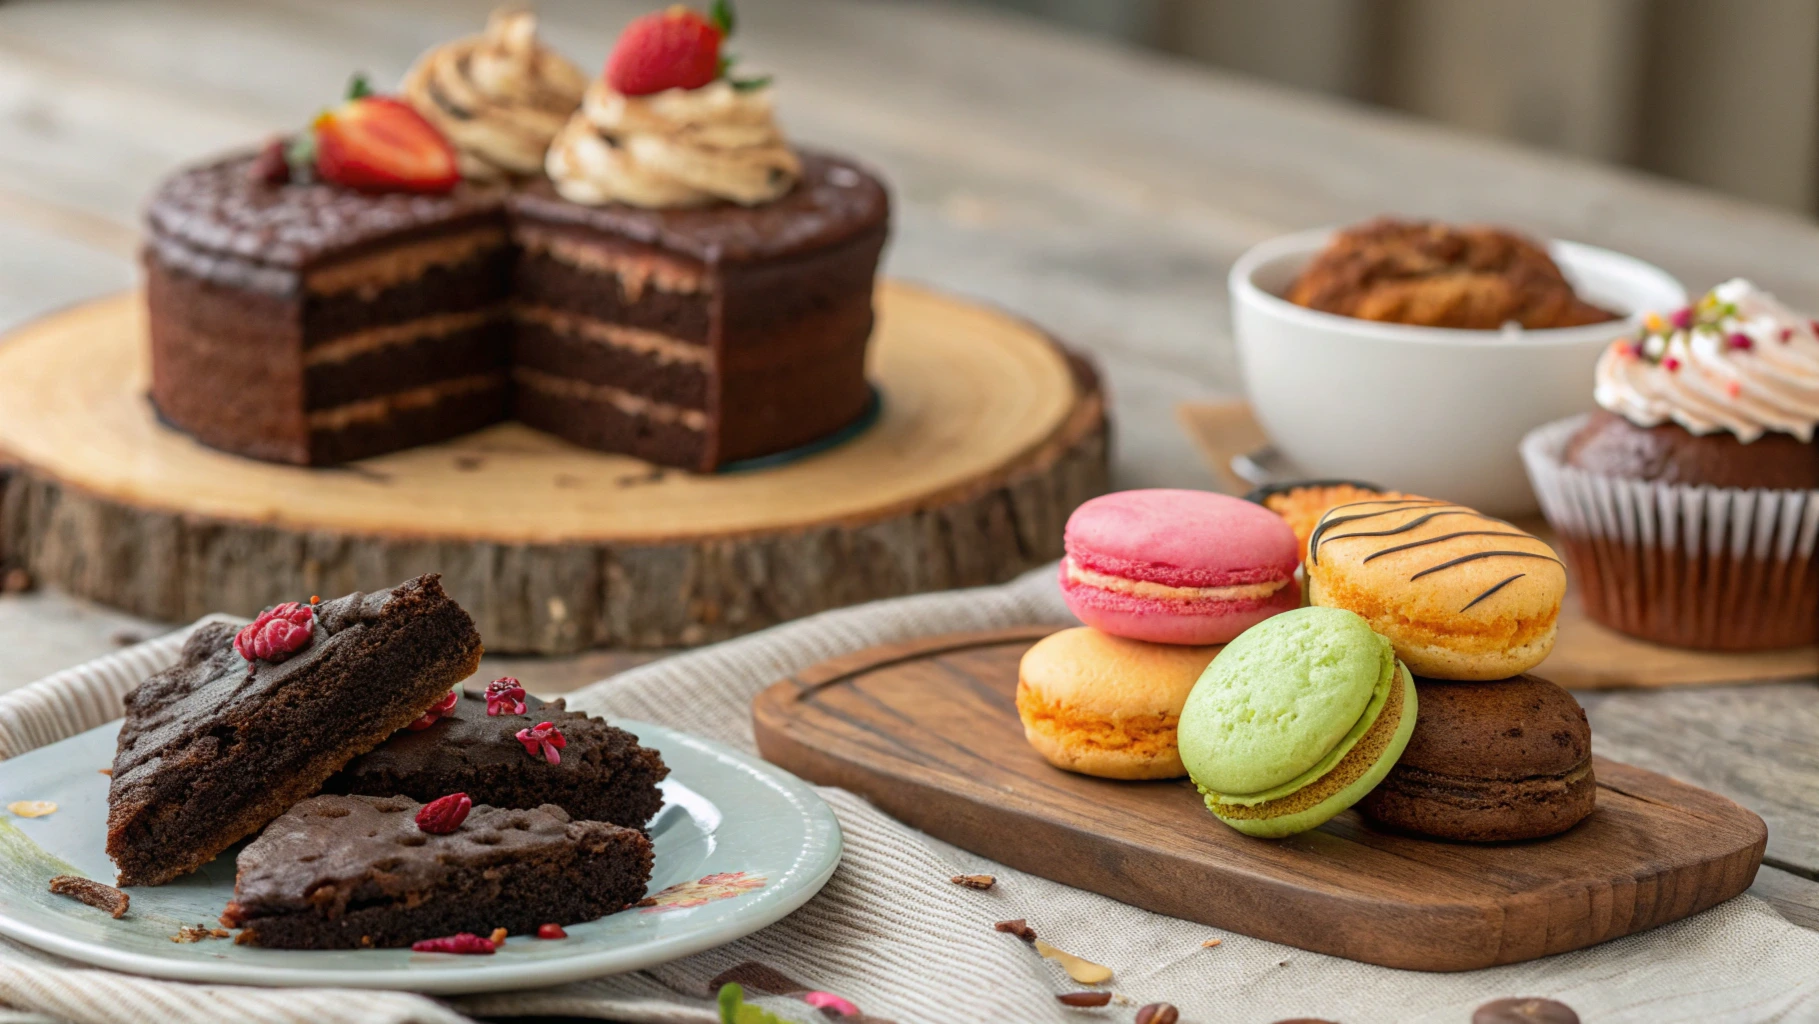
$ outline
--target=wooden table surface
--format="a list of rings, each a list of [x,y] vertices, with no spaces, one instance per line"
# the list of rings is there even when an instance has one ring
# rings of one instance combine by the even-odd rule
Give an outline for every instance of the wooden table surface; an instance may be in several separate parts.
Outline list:
[[[743,5],[739,53],[779,73],[781,114],[795,139],[849,150],[882,168],[896,188],[896,232],[886,270],[1028,315],[1099,358],[1113,395],[1117,484],[1207,486],[1213,479],[1173,417],[1176,404],[1238,393],[1223,277],[1245,247],[1283,232],[1393,212],[1493,221],[1622,250],[1666,267],[1695,292],[1731,275],[1747,275],[1802,308],[1819,311],[1819,227],[1796,217],[1629,173],[1524,150],[956,8],[852,0],[764,0]],[[393,83],[421,49],[481,26],[492,0],[316,0],[255,4],[232,0],[16,0],[0,5],[0,331],[57,308],[131,285],[141,204],[156,181],[180,164],[296,126],[339,95],[353,69]],[[1725,689],[1585,694],[1598,752],[1717,790],[1760,813],[1771,827],[1767,862],[1754,889],[1795,922],[1819,929],[1819,687],[1808,681]],[[7,689],[166,628],[44,592],[0,598],[0,689]],[[542,0],[545,36],[586,67],[597,67],[621,24],[653,4],[644,0]],[[602,653],[561,660],[500,663],[544,691],[567,690],[627,665],[626,657]]]

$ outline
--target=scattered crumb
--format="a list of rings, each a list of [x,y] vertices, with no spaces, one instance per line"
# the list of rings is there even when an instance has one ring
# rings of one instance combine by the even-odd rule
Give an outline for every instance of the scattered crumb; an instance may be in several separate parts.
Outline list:
[[[174,943],[191,943],[213,939],[225,939],[231,937],[231,932],[224,928],[197,925],[180,927],[178,933],[168,937]]]
[[[122,647],[132,646],[143,642],[146,638],[137,632],[126,630],[119,630],[110,635],[110,640],[114,645]]]
[[[658,901],[653,897],[646,897],[633,904],[634,907],[649,907],[656,906]]]
[[[481,456],[467,455],[455,457],[454,464],[459,471],[470,472],[480,470],[484,464],[484,460]]]
[[[507,929],[500,927],[493,930],[490,935],[490,940],[496,945],[504,943],[508,936]]]
[[[1026,919],[1014,919],[994,923],[994,930],[1013,935],[1026,942],[1034,942],[1037,937],[1035,930],[1027,924]]]
[[[126,914],[130,903],[130,897],[119,889],[85,878],[60,874],[49,880],[49,891],[55,894],[70,896],[88,905],[107,912],[117,920]]]
[[[1221,945],[1223,939],[1215,938],[1206,939],[1202,944],[1202,948],[1212,948]]]
[[[111,777],[113,774],[113,769],[109,767],[98,769],[98,773]]]
[[[989,890],[995,883],[994,876],[982,874],[975,875],[956,875],[951,877],[950,882],[973,890]]]
[[[28,800],[9,803],[6,808],[9,813],[22,818],[36,818],[46,816],[58,811],[58,805],[52,801]]]

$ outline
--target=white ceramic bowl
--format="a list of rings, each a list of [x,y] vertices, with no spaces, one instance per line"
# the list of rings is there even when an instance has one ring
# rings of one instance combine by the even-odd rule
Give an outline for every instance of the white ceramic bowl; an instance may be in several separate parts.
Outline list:
[[[1477,331],[1384,324],[1307,309],[1280,298],[1303,267],[1333,236],[1330,228],[1277,238],[1252,248],[1235,263],[1229,278],[1238,355],[1252,408],[1280,453],[1309,477],[1356,479],[1457,502],[1503,516],[1533,514],[1537,506],[1517,450],[1526,432],[1545,423],[1592,408],[1593,367],[1608,342],[1634,328],[1641,313],[1684,306],[1687,292],[1677,280],[1653,265],[1609,250],[1568,242],[1553,242],[1548,250],[1582,297],[1627,318],[1585,327],[1527,331]]]

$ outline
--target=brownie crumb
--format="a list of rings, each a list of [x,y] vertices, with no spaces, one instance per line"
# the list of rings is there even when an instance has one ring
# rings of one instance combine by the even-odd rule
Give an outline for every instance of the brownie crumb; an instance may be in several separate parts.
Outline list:
[[[216,927],[212,928],[202,925],[182,926],[176,934],[169,936],[170,941],[174,943],[191,943],[214,939],[225,939],[230,937],[232,933],[228,929]]]
[[[129,895],[114,887],[85,878],[60,874],[49,881],[49,891],[55,894],[70,896],[90,906],[109,912],[114,919],[119,919],[127,913],[130,901]]]

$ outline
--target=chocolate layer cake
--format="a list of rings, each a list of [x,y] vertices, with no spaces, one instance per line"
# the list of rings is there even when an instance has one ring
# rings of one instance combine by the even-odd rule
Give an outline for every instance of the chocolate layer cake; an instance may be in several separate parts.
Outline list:
[[[466,932],[485,935],[500,927],[516,934],[535,931],[543,923],[576,924],[619,911],[643,897],[652,866],[651,843],[642,833],[594,821],[574,821],[557,806],[515,811],[476,805],[455,832],[427,834],[414,822],[421,805],[404,797],[324,796],[307,799],[273,822],[238,855],[235,896],[220,919],[225,926],[244,929],[236,940],[274,948],[317,949],[407,946],[419,940]]]
[[[178,173],[151,201],[146,261],[153,361],[152,399],[162,418],[210,446],[260,459],[307,465],[332,464],[445,439],[512,416],[580,444],[701,471],[798,446],[855,422],[871,402],[863,371],[875,270],[888,230],[888,197],[880,181],[848,162],[805,154],[802,180],[778,200],[751,208],[724,202],[693,209],[649,210],[618,204],[581,206],[558,197],[545,179],[507,190],[463,185],[447,195],[367,194],[324,183],[272,184],[255,180],[245,155]]]
[[[597,718],[566,710],[562,700],[547,703],[525,695],[523,714],[495,706],[499,713],[489,716],[487,700],[464,694],[453,711],[425,729],[400,731],[373,751],[356,758],[324,785],[324,792],[406,796],[425,803],[451,793],[466,792],[475,803],[510,809],[557,805],[574,818],[643,829],[664,803],[656,784],[669,773],[658,752],[639,745],[636,737]],[[557,764],[528,751],[516,733],[546,721],[559,728],[566,741]]]
[[[385,593],[353,594],[314,607],[312,633],[281,661],[247,660],[236,650],[235,629],[225,624],[207,624],[190,636],[176,665],[149,678],[126,697],[126,720],[120,732],[110,787],[107,848],[123,885],[160,884],[193,870],[318,790],[326,778],[418,717],[477,667],[482,647],[468,614],[444,594],[437,575],[426,575]]]

